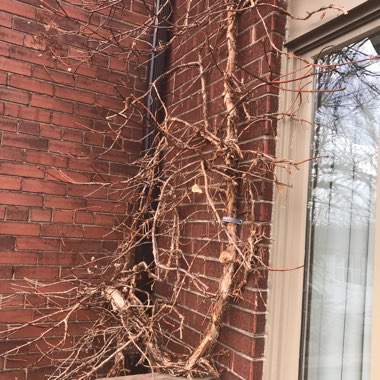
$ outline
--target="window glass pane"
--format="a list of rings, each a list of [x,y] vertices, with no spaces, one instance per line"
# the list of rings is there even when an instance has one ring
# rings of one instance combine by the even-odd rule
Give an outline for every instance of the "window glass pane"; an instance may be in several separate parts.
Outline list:
[[[314,158],[312,166],[310,184],[307,262],[305,283],[304,314],[300,377],[304,380],[370,380],[371,296],[375,230],[375,211],[380,125],[380,64],[378,59],[367,59],[378,56],[380,49],[380,35],[375,35],[319,59],[316,88],[319,92],[315,113]]]

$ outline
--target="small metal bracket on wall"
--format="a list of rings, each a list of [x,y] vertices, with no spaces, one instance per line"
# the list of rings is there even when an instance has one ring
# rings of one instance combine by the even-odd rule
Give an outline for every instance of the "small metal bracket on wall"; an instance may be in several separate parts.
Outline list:
[[[243,220],[241,219],[236,218],[232,217],[222,217],[222,222],[227,223],[232,223],[237,225],[241,225],[243,224]]]

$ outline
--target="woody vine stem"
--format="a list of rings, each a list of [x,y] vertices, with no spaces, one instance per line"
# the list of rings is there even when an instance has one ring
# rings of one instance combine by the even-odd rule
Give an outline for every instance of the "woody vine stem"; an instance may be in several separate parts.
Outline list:
[[[236,62],[236,41],[237,27],[236,23],[237,11],[237,5],[235,1],[231,1],[227,6],[226,31],[227,51],[228,53],[226,67],[224,74],[224,102],[226,110],[226,132],[224,158],[227,171],[232,173],[231,177],[227,179],[226,197],[227,203],[225,208],[227,217],[237,218],[237,206],[237,194],[241,180],[233,174],[238,167],[242,154],[238,145],[236,124],[238,119],[237,106],[234,101],[234,74]],[[202,355],[214,344],[218,337],[225,306],[231,293],[231,288],[235,269],[237,252],[236,249],[238,232],[236,223],[227,223],[227,232],[231,241],[229,241],[225,252],[220,253],[224,264],[223,274],[220,280],[218,294],[213,306],[210,325],[205,333],[201,342],[188,359],[185,369],[189,370],[194,367]]]

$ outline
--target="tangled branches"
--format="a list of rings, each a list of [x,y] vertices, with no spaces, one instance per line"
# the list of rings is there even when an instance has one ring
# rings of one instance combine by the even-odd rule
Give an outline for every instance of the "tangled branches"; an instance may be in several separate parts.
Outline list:
[[[124,30],[116,30],[112,17],[126,6],[127,0],[84,2],[90,14],[88,21],[74,20],[64,5],[51,9],[46,4],[43,20],[51,26],[37,41],[45,43],[47,51],[74,72],[101,53],[124,60],[128,68],[150,66],[149,87],[145,93],[131,93],[123,98],[124,108],[107,116],[114,145],[125,138],[126,132],[131,127],[145,130],[142,155],[132,163],[134,174],[118,183],[104,182],[95,184],[119,194],[119,201],[127,204],[127,218],[116,229],[124,233],[124,239],[113,256],[90,260],[82,266],[90,276],[67,280],[67,294],[58,293],[36,282],[18,292],[41,294],[59,309],[47,315],[42,315],[26,325],[42,329],[40,334],[30,344],[45,342],[44,356],[58,363],[49,379],[88,379],[104,371],[112,375],[127,374],[129,367],[140,364],[154,371],[194,377],[202,377],[219,373],[211,354],[220,332],[228,302],[241,296],[242,289],[252,277],[256,282],[269,267],[265,254],[268,243],[267,223],[259,215],[263,204],[269,207],[271,200],[270,190],[276,181],[274,170],[279,166],[287,169],[298,164],[276,159],[273,144],[277,120],[285,115],[277,113],[279,87],[289,79],[281,77],[277,66],[282,54],[283,31],[272,30],[272,17],[284,18],[289,15],[282,6],[269,4],[265,1],[219,0],[208,2],[188,0],[171,9],[169,1],[158,1],[155,7],[147,1],[142,1],[149,16],[143,24]],[[188,322],[180,305],[187,290],[201,296],[207,309],[203,337],[197,342],[188,342],[183,336]],[[256,34],[251,45],[262,52],[258,60],[244,63],[242,40],[246,31],[241,26],[254,23]],[[86,37],[87,44],[81,55],[66,54],[62,44],[69,35]],[[216,285],[196,268],[208,253],[211,264],[220,269],[220,277]],[[53,330],[60,330],[62,338],[54,343],[46,341],[45,336]],[[72,328],[83,328],[82,337],[71,342]],[[166,71],[153,73],[168,53]],[[69,321],[74,317],[83,316],[84,324],[77,326]],[[25,325],[1,333],[9,338]],[[303,80],[314,75],[310,64]],[[24,347],[16,347],[5,354],[12,355]],[[104,16],[99,23],[94,21],[99,14]]]

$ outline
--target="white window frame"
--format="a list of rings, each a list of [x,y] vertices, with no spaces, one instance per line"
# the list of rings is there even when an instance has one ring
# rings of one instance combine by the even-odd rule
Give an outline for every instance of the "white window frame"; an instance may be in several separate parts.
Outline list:
[[[297,270],[269,271],[269,285],[267,309],[266,342],[264,357],[264,380],[298,380],[299,376],[300,349],[302,314],[302,303],[304,272],[302,268]],[[304,264],[309,173],[309,164],[305,163],[299,166],[299,171],[293,170],[291,174],[283,169],[277,171],[277,180],[290,186],[276,186],[274,196],[274,205],[272,219],[272,243],[270,268],[283,269],[293,268]],[[309,32],[288,42],[287,51],[312,61],[323,48],[326,53],[373,33],[380,31],[380,0],[368,0],[361,5],[352,9],[347,15],[340,16]],[[310,157],[313,109],[313,97],[304,91],[297,115],[299,122],[286,118],[279,123],[277,141],[277,157],[285,158],[299,162]],[[380,201],[377,201],[376,212],[376,235],[374,273],[374,285],[372,343],[372,354],[380,352]],[[282,65],[284,73],[296,72],[299,78],[300,60],[285,57]],[[286,113],[294,101],[294,92],[284,91],[281,95],[280,109]],[[380,360],[371,360],[371,380],[380,379]],[[289,83],[290,88],[299,87],[299,83]],[[380,194],[380,179],[378,181],[376,194]],[[312,88],[310,77],[308,83],[304,89]]]

